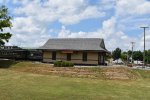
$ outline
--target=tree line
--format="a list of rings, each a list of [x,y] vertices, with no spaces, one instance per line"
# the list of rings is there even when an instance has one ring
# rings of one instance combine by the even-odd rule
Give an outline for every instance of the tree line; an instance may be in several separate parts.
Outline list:
[[[112,52],[111,57],[114,59],[112,60],[116,60],[120,58],[124,61],[127,61],[128,60],[129,62],[132,57],[132,51],[131,50],[125,51],[123,51],[119,48],[117,48]],[[143,61],[143,52],[139,50],[137,51],[133,51],[133,60],[139,61]],[[150,50],[145,50],[145,62],[150,64]]]

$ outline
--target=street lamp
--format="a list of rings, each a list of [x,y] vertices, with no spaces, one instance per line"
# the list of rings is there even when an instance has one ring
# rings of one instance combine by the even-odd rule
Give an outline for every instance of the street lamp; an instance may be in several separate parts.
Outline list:
[[[145,32],[146,28],[150,28],[148,27],[139,27],[144,29],[144,45],[143,58],[143,67],[145,67]]]
[[[131,61],[133,67],[133,49],[135,42],[131,42],[132,48],[132,50]]]
[[[126,49],[127,51],[127,66],[128,64],[128,49]]]

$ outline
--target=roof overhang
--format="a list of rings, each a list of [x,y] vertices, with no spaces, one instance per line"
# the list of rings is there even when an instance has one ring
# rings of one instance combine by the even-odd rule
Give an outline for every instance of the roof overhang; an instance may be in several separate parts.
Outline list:
[[[78,50],[66,49],[40,49],[38,50],[47,51],[70,51],[68,52],[72,51],[70,52],[75,51],[81,51],[94,52],[100,52],[111,53],[109,51],[105,50]]]

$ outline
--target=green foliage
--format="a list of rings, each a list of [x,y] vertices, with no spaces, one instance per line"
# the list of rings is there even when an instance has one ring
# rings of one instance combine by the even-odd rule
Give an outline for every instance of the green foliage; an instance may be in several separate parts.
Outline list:
[[[136,60],[143,61],[143,52],[141,51],[133,51],[133,60]],[[128,56],[128,60],[132,55],[132,51],[130,50],[127,52],[125,52],[121,53],[121,58],[125,61],[127,58],[127,54]],[[148,64],[150,64],[150,50],[146,50],[145,53],[145,62]]]
[[[128,53],[124,52],[122,53],[121,54],[121,59],[125,61],[127,60],[127,54]]]
[[[132,53],[132,51],[130,49],[128,52],[129,57],[131,57]]]
[[[56,61],[55,63],[54,61],[54,66],[57,67],[73,67],[74,65],[74,64],[70,62],[60,61]]]
[[[11,18],[8,14],[8,8],[4,7],[6,6],[1,6],[0,9],[0,46],[5,44],[5,42],[8,42],[12,35],[13,34],[11,34],[8,32],[4,32],[4,29],[7,28],[11,28],[12,26],[12,24],[10,20],[11,20]]]
[[[0,68],[8,68],[15,64],[17,64],[17,62],[12,60],[1,60],[0,58]]]
[[[110,58],[111,60],[112,56],[111,54],[106,54],[106,59],[105,57],[106,61],[109,61]]]
[[[140,51],[134,51],[133,54],[133,58],[134,60],[138,60],[142,61],[143,59],[143,53]]]
[[[146,50],[145,53],[145,59],[146,63],[150,64],[150,50]]]
[[[120,48],[116,48],[113,52],[112,55],[114,60],[119,59],[121,56],[121,49]]]

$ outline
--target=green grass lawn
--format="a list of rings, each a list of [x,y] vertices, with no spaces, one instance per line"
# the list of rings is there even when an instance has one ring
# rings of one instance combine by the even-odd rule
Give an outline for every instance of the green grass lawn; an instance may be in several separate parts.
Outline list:
[[[12,70],[13,68],[1,68],[0,71],[0,100],[150,100],[150,71],[146,71],[136,70],[133,71],[139,74],[140,74],[142,78],[134,80],[115,80],[99,79],[85,78],[67,77],[63,77],[56,75],[46,75],[38,74],[23,72]],[[21,66],[28,66],[24,63],[17,63],[14,68]],[[29,65],[35,65],[30,63],[29,63]]]

